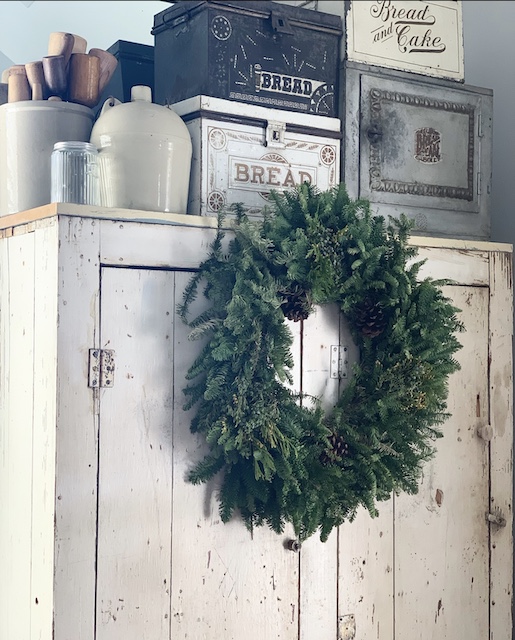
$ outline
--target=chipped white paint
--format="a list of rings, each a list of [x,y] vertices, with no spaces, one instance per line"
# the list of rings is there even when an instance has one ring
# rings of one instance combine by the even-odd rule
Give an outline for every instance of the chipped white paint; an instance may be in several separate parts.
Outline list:
[[[326,542],[322,544],[317,533],[302,544],[300,555],[300,640],[310,640],[314,638],[335,638],[337,634],[337,550],[338,538],[337,531],[333,531]],[[339,392],[340,380],[330,378],[331,345],[340,345],[340,328],[338,308],[333,304],[317,307],[312,315],[302,323],[302,393],[319,399],[325,411],[330,411],[337,401]],[[308,397],[303,399],[304,404],[312,404],[312,399]]]
[[[458,284],[446,290],[464,311],[467,333],[463,334],[462,371],[452,377],[450,403],[453,414],[434,460],[424,469],[424,480],[418,496],[403,496],[379,505],[380,517],[372,520],[362,509],[354,522],[343,525],[324,546],[314,536],[296,553],[286,549],[291,530],[280,536],[260,528],[251,535],[237,519],[226,526],[218,518],[217,480],[202,488],[185,483],[185,474],[204,449],[200,439],[189,431],[191,414],[183,411],[184,373],[202,344],[188,341],[188,330],[176,316],[176,305],[190,276],[174,268],[192,269],[206,257],[215,232],[208,217],[205,228],[187,228],[188,215],[159,223],[116,212],[116,220],[107,219],[102,211],[70,207],[71,216],[48,208],[22,214],[0,232],[0,404],[2,431],[0,446],[0,572],[9,579],[0,581],[0,637],[39,640],[119,640],[151,636],[156,639],[218,637],[225,640],[275,638],[295,640],[353,634],[364,640],[401,640],[409,636],[450,640],[503,640],[511,622],[512,539],[512,407],[511,378],[512,292],[510,246],[421,238],[421,257],[429,258],[422,275],[452,278]],[[301,326],[293,322],[295,366],[293,388],[320,395],[328,408],[338,395],[338,381],[328,379],[330,344],[350,345],[349,361],[358,356],[335,309],[323,308]],[[98,391],[87,387],[87,353],[92,346],[115,349],[117,370],[114,389]],[[505,527],[486,522],[486,511],[503,514]],[[479,430],[491,427],[491,439],[479,437]]]
[[[513,506],[512,480],[513,476],[513,384],[512,380],[513,294],[512,257],[510,253],[492,252],[490,260],[489,356],[491,360],[489,385],[490,403],[490,421],[494,434],[490,444],[490,464],[491,492],[490,511],[500,510],[506,520],[506,526],[502,528],[490,524],[490,563],[490,607],[491,621],[490,631],[492,640],[501,640],[506,634],[506,630],[511,628],[513,569],[513,532],[512,528]]]
[[[477,436],[477,429],[488,417],[488,314],[489,292],[486,287],[449,287],[444,290],[462,311],[460,317],[468,330],[458,336],[463,347],[456,356],[463,368],[450,378],[449,410],[452,415],[441,428],[445,436],[438,440],[436,457],[424,466],[419,492],[414,496],[403,494],[394,498],[395,588],[395,637],[401,638],[410,635],[429,639],[478,640],[488,637],[489,606],[488,602],[489,528],[485,518],[489,499],[488,445]]]

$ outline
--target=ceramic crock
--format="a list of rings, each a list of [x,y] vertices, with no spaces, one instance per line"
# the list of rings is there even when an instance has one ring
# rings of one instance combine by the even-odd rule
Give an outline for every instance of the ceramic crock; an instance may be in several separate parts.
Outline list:
[[[112,97],[104,103],[99,117],[92,130],[91,141],[99,150],[100,180],[101,184],[100,197],[102,206],[135,209],[160,212],[186,213],[192,153],[191,136],[181,118],[171,108],[151,103],[151,88],[144,86],[133,86],[131,92],[131,103],[121,103]]]

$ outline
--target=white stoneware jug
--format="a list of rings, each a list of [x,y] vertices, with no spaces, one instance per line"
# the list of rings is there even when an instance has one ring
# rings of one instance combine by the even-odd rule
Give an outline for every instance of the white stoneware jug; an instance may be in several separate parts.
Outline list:
[[[100,179],[101,183],[100,196],[102,206],[135,209],[160,212],[186,213],[192,153],[192,146],[190,134],[182,119],[170,108],[152,103],[151,88],[144,86],[133,86],[131,92],[131,103],[121,103],[112,97],[104,103],[99,117],[92,130],[91,141],[99,150]]]

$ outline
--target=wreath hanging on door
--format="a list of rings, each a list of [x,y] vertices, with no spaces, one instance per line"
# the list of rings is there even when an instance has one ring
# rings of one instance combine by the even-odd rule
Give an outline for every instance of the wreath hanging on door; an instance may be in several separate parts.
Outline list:
[[[300,541],[318,531],[324,541],[334,527],[353,519],[360,504],[376,515],[376,502],[388,499],[392,492],[416,493],[422,465],[434,452],[434,440],[442,435],[439,427],[448,416],[446,406],[448,376],[460,367],[453,356],[460,346],[455,333],[463,329],[455,308],[440,288],[446,282],[417,278],[423,262],[414,260],[417,250],[408,244],[411,223],[404,216],[397,220],[372,215],[367,200],[350,200],[344,185],[323,193],[306,183],[292,192],[273,196],[275,209],[258,222],[249,220],[237,205],[232,239],[225,243],[222,216],[210,254],[187,286],[179,312],[191,329],[190,337],[208,339],[188,372],[187,408],[198,406],[190,430],[203,434],[210,452],[190,470],[188,480],[202,484],[221,471],[220,514],[225,523],[238,511],[249,528],[266,523],[279,534],[289,521]],[[361,356],[350,381],[330,413],[291,390],[292,336],[285,319],[306,320],[315,305],[336,303],[348,321]],[[209,307],[194,319],[188,320],[190,307],[201,285]]]

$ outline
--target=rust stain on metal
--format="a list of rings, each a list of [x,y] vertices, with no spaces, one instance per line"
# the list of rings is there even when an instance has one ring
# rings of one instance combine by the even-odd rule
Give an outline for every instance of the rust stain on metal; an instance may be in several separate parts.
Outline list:
[[[481,415],[480,398],[480,394],[478,393],[476,397],[476,417],[480,417]]]
[[[442,505],[444,495],[442,490],[441,489],[437,489],[436,492],[435,499],[438,506],[441,507],[441,503]]]

